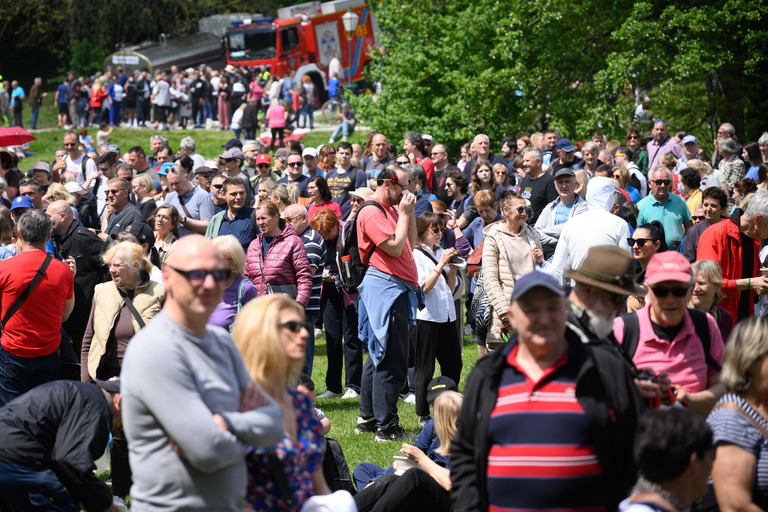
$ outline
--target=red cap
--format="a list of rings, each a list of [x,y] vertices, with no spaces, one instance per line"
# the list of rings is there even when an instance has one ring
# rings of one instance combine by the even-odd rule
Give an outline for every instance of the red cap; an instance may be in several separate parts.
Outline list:
[[[271,160],[268,154],[262,153],[261,153],[256,156],[255,163],[256,165],[263,164],[270,164],[271,166]]]
[[[693,274],[691,266],[687,259],[677,251],[666,251],[654,255],[648,264],[645,275],[647,281],[650,285],[654,285],[664,281],[675,281],[688,284],[692,283],[693,278]]]

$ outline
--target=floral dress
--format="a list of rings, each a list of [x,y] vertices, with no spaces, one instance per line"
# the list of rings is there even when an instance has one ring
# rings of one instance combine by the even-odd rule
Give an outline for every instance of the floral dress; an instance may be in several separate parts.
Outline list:
[[[321,425],[314,413],[314,406],[305,394],[289,389],[296,413],[297,427],[297,443],[286,435],[274,448],[277,455],[281,461],[292,490],[293,508],[289,506],[280,496],[278,487],[271,478],[264,449],[251,447],[246,452],[246,462],[248,470],[248,484],[246,498],[255,510],[288,511],[298,511],[301,507],[313,494],[313,473],[321,466],[325,450],[325,443],[321,433]]]

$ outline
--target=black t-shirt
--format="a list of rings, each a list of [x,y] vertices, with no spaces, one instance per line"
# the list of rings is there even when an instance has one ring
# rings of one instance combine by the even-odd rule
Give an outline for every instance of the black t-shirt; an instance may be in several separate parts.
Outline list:
[[[522,197],[530,201],[533,214],[528,221],[529,225],[534,225],[541,212],[548,203],[555,200],[558,196],[554,183],[554,178],[550,175],[546,173],[535,179],[531,179],[526,175],[522,180],[520,186],[520,192]]]

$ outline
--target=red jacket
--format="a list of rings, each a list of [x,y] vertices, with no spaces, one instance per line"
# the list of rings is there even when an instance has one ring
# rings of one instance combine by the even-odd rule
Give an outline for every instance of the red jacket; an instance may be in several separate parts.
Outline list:
[[[264,235],[260,234],[250,243],[246,256],[245,276],[250,279],[260,295],[266,295],[266,284],[274,285],[283,284],[296,284],[298,291],[296,301],[305,306],[308,305],[312,289],[312,276],[305,247],[300,237],[298,237],[291,226],[287,225],[282,232],[273,239],[266,252],[266,258],[262,262],[262,244]],[[264,280],[261,271],[262,267],[264,271]]]
[[[740,292],[736,290],[736,280],[742,278],[742,266],[743,262],[742,245],[739,226],[730,219],[724,219],[705,230],[700,237],[697,250],[697,260],[712,260],[720,265],[724,281],[722,294],[726,296],[720,301],[719,305],[730,312],[734,319],[734,322],[738,322],[738,309]],[[749,277],[755,277],[759,275],[759,260],[758,256],[760,248],[760,240],[752,239],[754,255],[753,268]],[[753,304],[755,296],[754,291],[750,290],[749,307],[749,316],[753,316],[754,312]]]

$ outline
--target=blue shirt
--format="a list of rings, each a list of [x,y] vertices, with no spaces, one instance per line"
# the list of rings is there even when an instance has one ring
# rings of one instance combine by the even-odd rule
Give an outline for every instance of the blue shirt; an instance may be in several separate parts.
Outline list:
[[[571,211],[577,201],[573,201],[567,205],[560,202],[556,205],[555,210],[555,216],[554,225],[558,225],[563,224],[568,221],[570,217]]]
[[[301,174],[298,180],[291,180],[287,175],[280,179],[277,183],[280,184],[284,183],[290,185],[295,185],[298,190],[298,196],[304,198],[309,198],[307,191],[307,185],[309,180],[308,176]]]
[[[58,86],[57,91],[59,94],[58,99],[58,103],[61,104],[67,104],[67,97],[68,85],[63,83]]]
[[[186,210],[182,207],[178,193],[174,191],[168,194],[164,203],[173,204],[182,216],[186,216],[198,220],[210,221],[214,213],[214,208],[213,201],[208,192],[196,185],[182,197],[186,206]],[[180,236],[184,236],[194,232],[182,225],[178,227]],[[189,214],[185,213],[188,209]]]
[[[250,243],[255,237],[252,227],[251,219],[251,215],[254,209],[250,207],[243,207],[236,215],[234,219],[230,219],[226,212],[223,216],[219,231],[218,236],[222,236],[230,234],[236,237],[243,247],[246,252]]]
[[[659,202],[650,194],[643,199],[637,204],[639,212],[637,222],[638,226],[657,220],[661,222],[665,231],[665,236],[668,246],[673,249],[677,248],[681,241],[684,233],[683,224],[692,220],[691,214],[684,199],[678,195],[670,193],[668,196],[667,201],[663,204]]]
[[[14,89],[13,90],[11,96],[11,106],[15,109],[16,105],[17,98],[22,98],[26,96],[25,95],[24,91],[21,86],[19,86]],[[22,101],[23,100],[19,99],[18,102]]]

